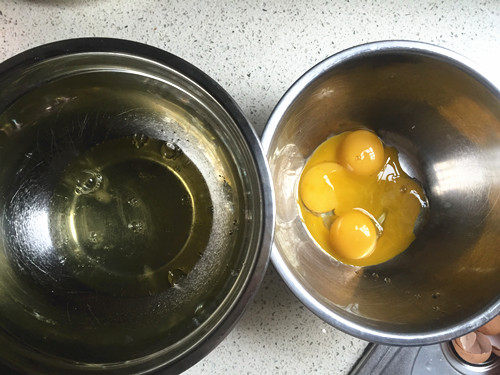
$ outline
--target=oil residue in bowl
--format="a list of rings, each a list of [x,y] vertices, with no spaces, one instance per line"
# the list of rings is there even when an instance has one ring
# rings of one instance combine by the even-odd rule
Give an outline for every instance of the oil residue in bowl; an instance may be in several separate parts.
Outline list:
[[[86,285],[112,293],[140,295],[154,293],[173,285],[190,271],[201,255],[211,230],[210,193],[202,175],[195,165],[174,142],[152,139],[143,134],[134,135],[106,141],[93,147],[74,160],[66,167],[56,188],[51,203],[50,218],[52,237],[65,257],[74,267],[78,279]]]

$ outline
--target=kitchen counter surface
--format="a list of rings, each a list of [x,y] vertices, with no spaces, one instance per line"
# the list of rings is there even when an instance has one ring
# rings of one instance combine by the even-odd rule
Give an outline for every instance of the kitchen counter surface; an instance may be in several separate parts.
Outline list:
[[[31,47],[57,40],[77,37],[100,36],[130,39],[162,48],[191,62],[219,82],[234,98],[260,133],[272,109],[288,87],[310,67],[328,56],[348,47],[371,41],[387,39],[407,39],[425,41],[447,47],[481,63],[486,70],[497,72],[500,65],[500,0],[392,1],[387,0],[375,1],[348,0],[344,1],[290,0],[246,1],[168,0],[0,0],[0,61]],[[260,291],[241,320],[223,342],[203,360],[189,370],[186,374],[238,374],[303,373],[346,374],[368,344],[332,328],[307,310],[288,290],[271,266]]]

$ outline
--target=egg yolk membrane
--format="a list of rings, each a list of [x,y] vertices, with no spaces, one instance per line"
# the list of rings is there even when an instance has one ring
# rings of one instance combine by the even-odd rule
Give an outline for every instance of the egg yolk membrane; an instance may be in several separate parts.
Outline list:
[[[339,148],[339,159],[349,170],[356,174],[363,176],[368,176],[379,172],[385,160],[384,157],[384,148],[382,143],[378,137],[372,132],[365,130],[358,130],[350,133],[346,135]]]
[[[354,259],[361,259],[370,255],[375,249],[377,238],[377,232],[374,224],[369,216],[359,211],[353,210],[337,217],[330,228],[330,242],[336,253],[345,258]]]
[[[358,130],[339,134],[323,142],[314,152],[306,163],[299,182],[299,207],[302,220],[312,236],[321,248],[343,263],[359,266],[369,266],[387,261],[405,250],[415,238],[414,230],[419,218],[428,206],[428,201],[420,184],[405,173],[400,166],[396,149],[384,146],[375,133],[365,130]]]

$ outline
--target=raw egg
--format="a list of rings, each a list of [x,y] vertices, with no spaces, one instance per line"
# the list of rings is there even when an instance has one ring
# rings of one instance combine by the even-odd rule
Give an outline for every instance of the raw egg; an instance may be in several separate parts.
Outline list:
[[[343,166],[333,162],[327,162],[316,165],[308,170],[302,177],[299,189],[304,205],[310,210],[317,213],[322,213],[332,211],[338,204],[338,187],[335,181],[337,180],[338,175],[342,173]]]
[[[359,211],[354,210],[337,217],[331,226],[330,231],[330,242],[336,253],[345,258],[350,259],[361,259],[371,254],[375,247],[377,239],[377,232],[374,224],[369,216]]]
[[[328,139],[317,147],[305,165],[299,182],[298,201],[302,220],[312,237],[321,248],[342,262],[359,266],[375,265],[388,260],[404,251],[415,238],[415,232],[424,217],[428,202],[421,185],[405,173],[401,167],[396,149],[385,146],[375,133],[367,130],[357,130],[336,135]]]
[[[365,130],[358,130],[348,134],[340,145],[339,154],[339,159],[342,164],[354,173],[359,175],[366,176],[379,172],[385,160],[384,155],[384,148],[382,143],[378,137],[372,132]]]

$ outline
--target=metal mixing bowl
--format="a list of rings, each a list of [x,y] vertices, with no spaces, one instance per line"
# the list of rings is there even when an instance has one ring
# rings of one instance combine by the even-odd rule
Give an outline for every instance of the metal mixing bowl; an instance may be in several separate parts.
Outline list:
[[[479,327],[500,312],[500,258],[498,254],[500,239],[500,96],[498,87],[478,72],[469,61],[449,50],[417,42],[389,41],[362,45],[342,52],[324,60],[301,77],[285,94],[272,113],[263,135],[263,146],[268,158],[275,190],[276,208],[275,239],[271,257],[273,264],[296,296],[317,315],[332,325],[354,336],[381,343],[404,345],[423,345],[450,339]],[[360,268],[342,264],[317,247],[311,240],[299,216],[297,204],[297,182],[305,162],[318,145],[332,135],[361,127],[372,129],[387,144],[397,147],[404,170],[422,183],[430,202],[429,218],[416,239],[406,251],[389,261],[375,266]]]
[[[258,288],[268,262],[273,228],[273,200],[267,164],[256,135],[238,107],[225,91],[206,75],[188,63],[166,52],[137,43],[112,39],[78,39],[53,43],[30,50],[2,63],[0,70],[0,361],[24,373],[51,374],[104,373],[141,374],[159,370],[176,373],[194,363],[209,351],[226,335]],[[210,195],[199,205],[212,210],[212,226],[202,248],[197,249],[200,257],[186,275],[165,271],[168,265],[160,264],[154,269],[144,267],[144,273],[114,271],[112,259],[118,260],[131,270],[142,269],[141,259],[147,257],[139,239],[127,234],[112,251],[95,247],[96,252],[84,253],[62,234],[57,223],[66,217],[54,215],[54,201],[60,200],[56,188],[67,165],[97,145],[130,136],[141,134],[135,141],[173,142],[195,164],[205,181]],[[134,201],[146,218],[156,204],[178,204],[162,197],[162,187],[138,172],[139,186],[159,194],[149,205]],[[120,255],[123,242],[131,240],[136,244],[131,253]]]

